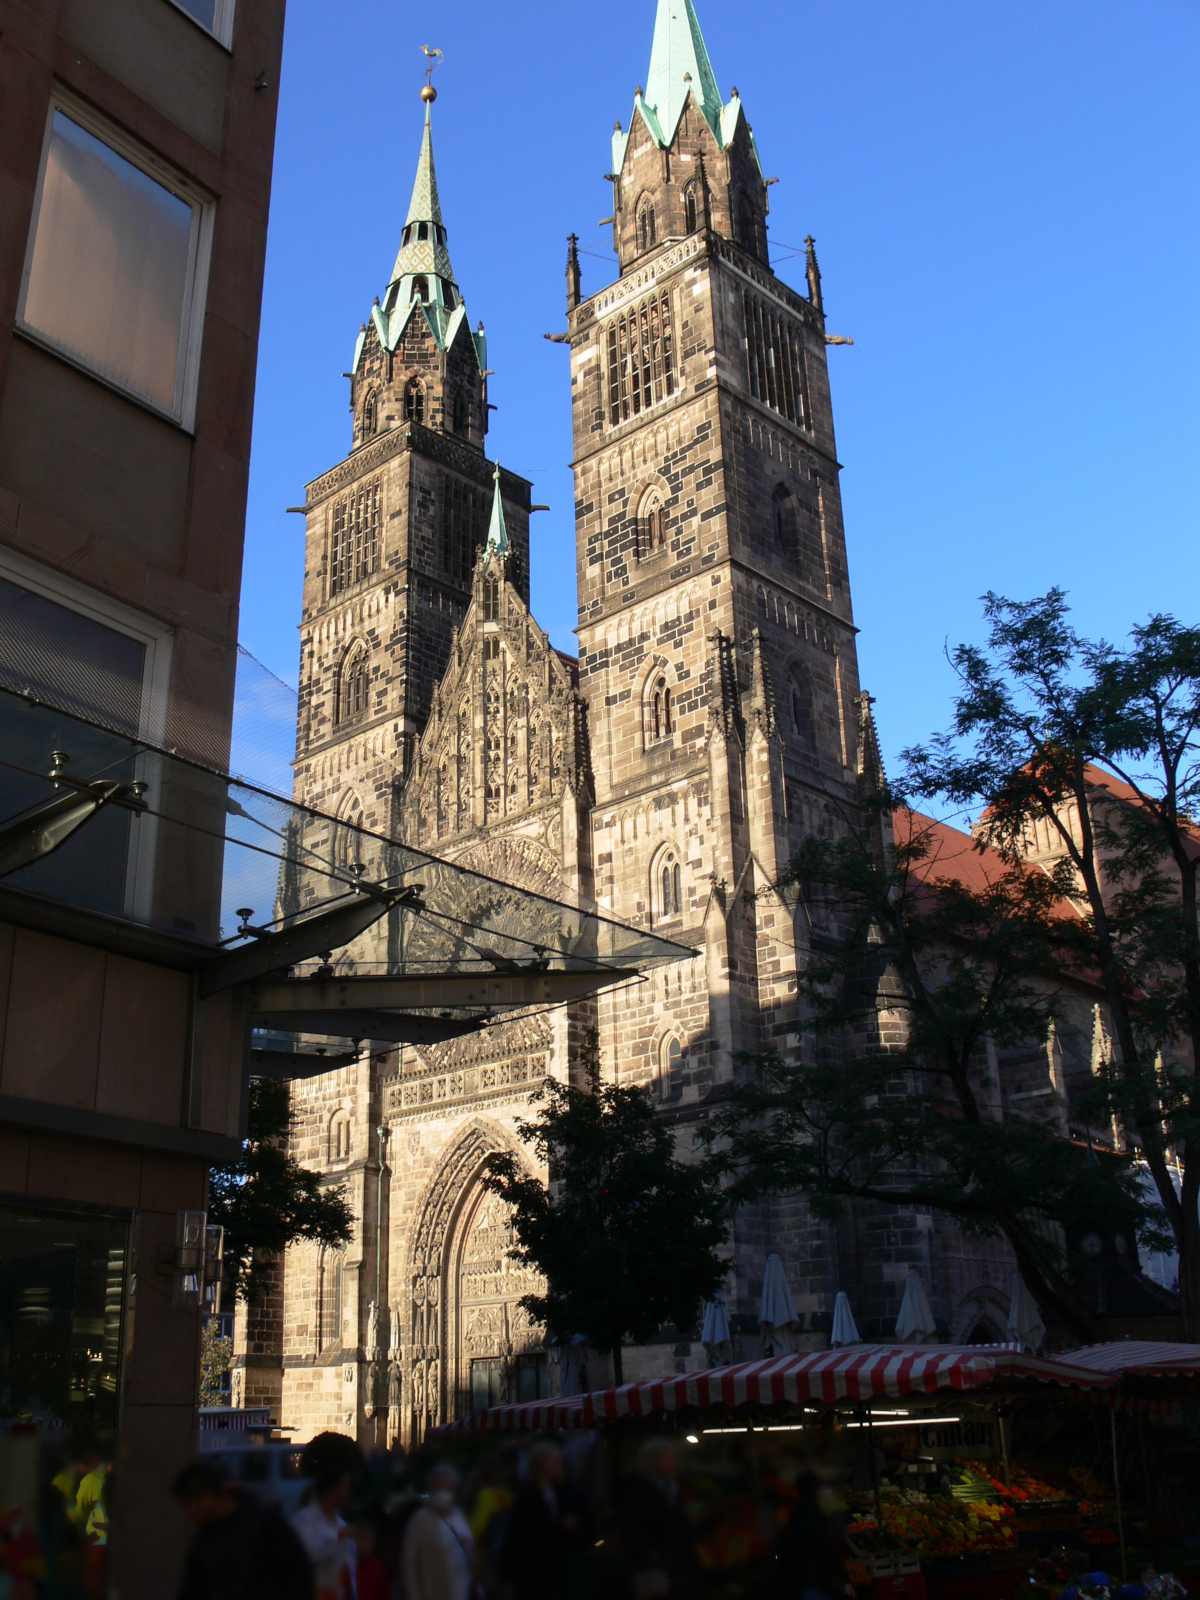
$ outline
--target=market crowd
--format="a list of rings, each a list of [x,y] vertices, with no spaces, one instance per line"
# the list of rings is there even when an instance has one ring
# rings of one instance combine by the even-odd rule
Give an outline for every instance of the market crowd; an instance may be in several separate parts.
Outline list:
[[[333,1449],[310,1460],[305,1503],[290,1518],[228,1480],[216,1451],[183,1470],[173,1489],[194,1529],[179,1600],[701,1600],[705,1593],[698,1543],[705,1529],[684,1510],[673,1442],[650,1438],[640,1443],[634,1469],[617,1486],[614,1517],[602,1530],[593,1524],[587,1492],[557,1444],[543,1440],[524,1452],[501,1451],[480,1460],[465,1480],[449,1462],[416,1460],[405,1475],[421,1485],[378,1497],[362,1494],[362,1477],[344,1451]],[[801,1472],[792,1483],[787,1516],[768,1506],[774,1537],[761,1570],[764,1600],[838,1600],[854,1595],[827,1510],[829,1491],[813,1473]]]

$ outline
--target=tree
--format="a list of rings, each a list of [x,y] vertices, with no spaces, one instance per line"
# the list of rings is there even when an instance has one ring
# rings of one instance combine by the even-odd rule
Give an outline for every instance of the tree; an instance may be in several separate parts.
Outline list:
[[[262,1291],[266,1269],[264,1257],[282,1252],[290,1244],[304,1239],[335,1247],[351,1239],[353,1215],[342,1188],[323,1187],[319,1175],[300,1166],[284,1147],[290,1124],[290,1103],[286,1081],[259,1078],[251,1081],[245,1151],[237,1161],[217,1165],[210,1170],[209,1221],[225,1229],[224,1260],[226,1285],[236,1297],[255,1299]]]
[[[740,1058],[750,1075],[734,1085],[706,1128],[717,1168],[731,1176],[731,1198],[745,1202],[768,1192],[804,1191],[815,1213],[832,1218],[853,1199],[935,1209],[976,1235],[1004,1235],[1037,1301],[1084,1342],[1106,1337],[1103,1325],[1071,1286],[1059,1229],[1134,1226],[1140,1211],[1126,1162],[1097,1162],[1047,1122],[1000,1120],[988,1090],[988,1052],[1044,1039],[1060,996],[1063,953],[1073,953],[1064,901],[1069,872],[1034,873],[992,857],[970,885],[940,869],[936,860],[937,826],[902,806],[886,789],[866,801],[857,825],[837,839],[808,837],[776,887],[800,889],[818,928],[809,965],[800,973],[802,1048],[785,1060],[775,1053]]]
[[[221,1333],[218,1318],[208,1318],[204,1323],[201,1335],[200,1387],[199,1400],[200,1406],[218,1406],[225,1403],[225,1377],[229,1371],[233,1355],[233,1342],[231,1338]]]
[[[990,631],[987,648],[961,645],[951,655],[961,683],[951,730],[905,755],[914,792],[945,795],[952,802],[980,809],[982,834],[1009,861],[1020,858],[1034,823],[1047,827],[1073,872],[1072,893],[1079,912],[1079,958],[1095,970],[1109,1006],[1115,1050],[1102,1084],[1113,1112],[1139,1143],[1180,1256],[1181,1309],[1186,1338],[1200,1338],[1200,928],[1197,919],[1196,863],[1200,850],[1200,631],[1161,614],[1132,629],[1126,648],[1087,640],[1073,631],[1063,590],[1054,589],[1042,597],[1018,603],[990,593],[983,600]],[[1182,1194],[1176,1194],[1169,1163],[1173,1151],[1182,1165]]]
[[[672,1135],[641,1088],[603,1084],[600,1077],[597,1034],[591,1031],[581,1053],[588,1087],[548,1083],[542,1092],[543,1106],[536,1120],[518,1123],[518,1134],[549,1170],[549,1188],[511,1152],[490,1156],[483,1183],[511,1207],[518,1245],[513,1257],[542,1275],[545,1293],[523,1296],[521,1304],[561,1342],[582,1334],[594,1348],[612,1353],[616,1383],[623,1382],[622,1347],[625,1341],[647,1342],[667,1323],[689,1328],[701,1302],[716,1293],[728,1269],[718,1253],[727,1231],[725,1202],[718,1187],[700,1166],[676,1160]]]

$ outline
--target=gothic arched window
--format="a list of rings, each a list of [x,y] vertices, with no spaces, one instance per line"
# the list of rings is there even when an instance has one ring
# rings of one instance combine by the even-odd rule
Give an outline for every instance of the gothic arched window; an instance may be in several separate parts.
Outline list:
[[[778,545],[787,555],[796,554],[796,524],[795,503],[791,493],[785,484],[779,483],[773,492],[772,505],[775,538]]]
[[[681,865],[674,851],[668,849],[658,860],[652,891],[652,898],[656,903],[657,916],[660,920],[681,916],[683,911],[682,879]]]
[[[417,232],[418,240],[425,241],[429,239],[429,224],[426,222],[419,222],[417,226]]]
[[[460,387],[455,394],[453,406],[453,422],[454,432],[464,436],[469,430],[469,400],[466,390]]]
[[[420,380],[414,377],[409,380],[405,389],[404,399],[406,420],[420,424],[424,422],[424,391]]]
[[[653,683],[646,701],[646,744],[657,743],[670,738],[674,731],[675,715],[674,694],[665,677],[658,677]]]
[[[484,579],[483,590],[483,621],[499,621],[500,601],[498,579],[491,577]]]
[[[348,1160],[350,1155],[351,1135],[351,1121],[349,1113],[343,1109],[338,1109],[332,1116],[329,1127],[328,1152],[328,1160],[332,1162]]]
[[[694,184],[689,184],[686,189],[684,195],[685,220],[686,232],[690,234],[696,230],[698,225],[698,209],[696,188]]]
[[[490,635],[484,640],[483,655],[483,660],[499,660],[501,653],[499,635]]]
[[[656,223],[655,208],[652,202],[647,201],[643,204],[638,213],[637,222],[637,231],[640,251],[644,252],[656,246]]]
[[[789,674],[788,687],[790,718],[793,732],[799,742],[811,749],[815,742],[812,688],[808,675],[801,666],[793,666]]]
[[[376,391],[372,390],[368,395],[364,404],[362,430],[364,438],[373,436],[377,430],[378,408]]]
[[[442,291],[443,304],[446,311],[450,312],[455,309],[456,299],[453,287],[444,281]]]
[[[367,651],[361,644],[352,647],[344,662],[340,673],[338,715],[338,723],[350,722],[364,715],[367,709],[369,694],[369,676]]]
[[[322,1246],[319,1273],[318,1346],[321,1351],[338,1348],[342,1342],[342,1300],[344,1253],[342,1248]]]
[[[424,303],[429,302],[429,285],[427,277],[423,275],[414,276],[412,287],[412,297]]]
[[[663,1103],[679,1099],[682,1094],[683,1049],[680,1040],[673,1035],[664,1038],[659,1047],[659,1058],[657,1066],[657,1098]]]
[[[639,530],[639,554],[643,559],[658,553],[666,547],[666,510],[660,495],[656,493],[650,495],[644,503]]]

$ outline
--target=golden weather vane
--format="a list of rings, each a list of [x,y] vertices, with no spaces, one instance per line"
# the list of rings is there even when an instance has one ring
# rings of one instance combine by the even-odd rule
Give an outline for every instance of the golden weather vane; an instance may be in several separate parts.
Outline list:
[[[432,87],[431,78],[433,70],[443,62],[444,54],[441,49],[422,45],[421,49],[427,60],[427,65],[425,71],[426,85],[421,92],[421,98],[429,104],[437,98],[437,91]]]

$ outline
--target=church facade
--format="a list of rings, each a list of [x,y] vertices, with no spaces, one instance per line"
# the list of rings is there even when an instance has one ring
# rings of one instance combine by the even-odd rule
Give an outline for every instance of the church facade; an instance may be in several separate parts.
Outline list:
[[[736,1074],[738,1052],[797,1046],[797,974],[814,935],[806,905],[771,888],[802,836],[843,827],[877,758],[869,700],[859,685],[819,268],[809,241],[806,295],[777,278],[767,256],[768,188],[739,91],[721,96],[690,0],[660,0],[647,79],[613,138],[612,185],[618,280],[585,299],[573,241],[568,258],[566,348],[574,429],[579,659],[558,652],[529,611],[530,484],[486,458],[488,349],[455,281],[434,171],[429,90],[416,181],[392,276],[359,333],[351,378],[352,446],[346,459],[309,485],[295,798],[488,875],[661,933],[692,953],[636,986],[429,1048],[380,1046],[350,1066],[294,1084],[295,1154],[350,1194],[360,1224],[344,1252],[297,1245],[277,1264],[274,1294],[241,1320],[234,1377],[235,1402],[266,1405],[301,1438],[328,1426],[382,1444],[481,1405],[579,1383],[578,1361],[563,1370],[518,1302],[532,1283],[507,1257],[512,1237],[502,1208],[479,1185],[487,1154],[510,1147],[540,1081],[570,1074],[584,1028],[597,1027],[605,1076],[646,1087],[687,1153],[706,1098]],[[739,1214],[731,1239],[728,1296],[743,1355],[757,1353],[753,1327],[767,1254],[781,1256],[809,1344],[825,1343],[837,1290],[848,1290],[864,1337],[891,1331],[910,1265],[919,1269],[951,1337],[982,1326],[1001,1337],[1010,1266],[1002,1248],[936,1229],[930,1215],[861,1207],[835,1228],[784,1198]],[[692,1329],[626,1354],[626,1378],[686,1369],[704,1359]],[[606,1379],[603,1360],[584,1352],[588,1383]]]

